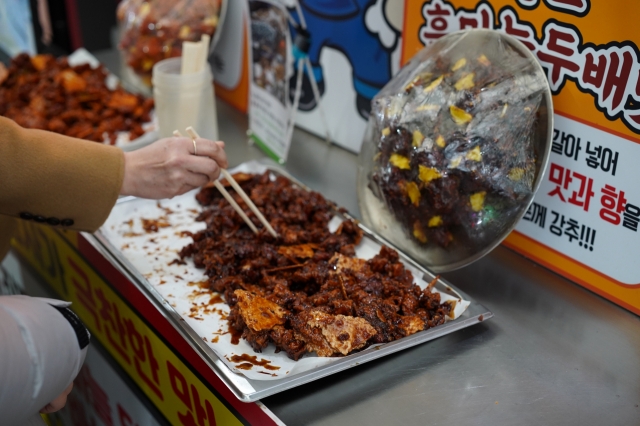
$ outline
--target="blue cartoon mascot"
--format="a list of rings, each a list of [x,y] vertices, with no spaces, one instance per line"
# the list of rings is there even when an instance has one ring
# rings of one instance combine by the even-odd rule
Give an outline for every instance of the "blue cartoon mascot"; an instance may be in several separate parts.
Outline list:
[[[365,23],[365,14],[368,8],[377,2],[374,0],[298,0],[307,25],[308,40],[305,46],[321,96],[326,88],[320,60],[321,51],[325,47],[336,49],[344,54],[350,63],[353,71],[353,86],[357,95],[356,104],[358,113],[367,120],[370,113],[372,99],[391,78],[391,51],[383,45],[377,35],[368,30]],[[317,107],[308,76],[304,74],[299,110],[309,111]],[[290,81],[290,94],[292,99],[295,88],[296,74]],[[295,10],[291,10],[291,14],[297,22],[300,22]],[[292,28],[293,38],[301,29]],[[294,48],[294,55],[301,53]]]

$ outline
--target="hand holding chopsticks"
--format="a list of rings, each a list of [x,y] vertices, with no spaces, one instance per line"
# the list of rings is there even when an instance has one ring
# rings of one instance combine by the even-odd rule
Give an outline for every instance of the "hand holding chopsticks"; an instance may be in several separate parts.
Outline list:
[[[235,190],[268,231],[274,238],[278,238],[278,234],[240,186],[226,169],[221,168],[221,173]],[[258,230],[251,220],[219,181],[220,180],[214,180],[214,185],[231,205],[254,233],[258,233]],[[200,137],[192,126],[185,129],[194,142],[194,154],[197,154],[197,146],[194,140]],[[180,132],[176,130],[173,132],[175,136],[181,136]]]

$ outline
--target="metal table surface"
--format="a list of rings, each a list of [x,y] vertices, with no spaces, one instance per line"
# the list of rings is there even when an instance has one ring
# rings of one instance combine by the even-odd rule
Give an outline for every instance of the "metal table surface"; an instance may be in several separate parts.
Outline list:
[[[288,425],[457,425],[640,425],[640,318],[503,247],[499,247],[486,257],[467,267],[443,275],[447,279],[494,312],[495,317],[488,321],[427,343],[265,399],[263,403]],[[329,146],[314,136],[296,128],[286,169],[295,177],[359,217],[356,193],[356,155],[335,146]],[[247,117],[223,103],[217,102],[219,133],[225,143],[231,166],[264,156],[257,148],[246,143]],[[97,55],[109,68],[114,55]]]
[[[444,275],[447,279],[494,312],[496,316],[487,322],[368,364],[262,400],[286,425],[636,425],[640,425],[640,318],[503,247],[499,247],[483,259],[465,268]],[[356,194],[356,155],[334,146],[329,147],[322,140],[296,129],[286,169],[298,179],[359,216]],[[222,103],[218,103],[220,136],[226,143],[231,165],[263,156],[260,151],[246,143],[246,117]]]

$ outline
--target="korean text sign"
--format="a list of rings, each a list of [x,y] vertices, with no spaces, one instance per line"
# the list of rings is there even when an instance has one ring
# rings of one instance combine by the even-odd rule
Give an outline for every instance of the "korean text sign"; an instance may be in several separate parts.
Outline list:
[[[553,96],[555,119],[551,156],[547,173],[531,207],[506,244],[558,272],[635,312],[640,314],[640,270],[634,257],[640,250],[638,227],[640,220],[640,190],[635,183],[640,177],[640,172],[635,163],[640,155],[640,36],[635,29],[640,7],[638,2],[595,2],[591,0],[406,0],[402,55],[403,64],[424,46],[448,33],[469,28],[489,28],[508,33],[521,41],[533,52],[545,70]]]

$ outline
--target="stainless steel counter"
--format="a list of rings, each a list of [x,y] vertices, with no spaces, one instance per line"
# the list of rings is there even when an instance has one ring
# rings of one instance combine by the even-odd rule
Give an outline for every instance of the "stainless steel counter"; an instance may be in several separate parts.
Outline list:
[[[499,247],[474,265],[444,275],[447,279],[494,312],[496,317],[486,322],[387,357],[265,399],[264,403],[287,425],[403,425],[595,425],[640,425],[640,318],[626,311],[503,247]],[[357,156],[296,129],[286,169],[294,176],[359,217],[355,185]],[[231,166],[264,156],[258,148],[247,144],[247,117],[220,101],[217,106],[220,137],[226,142]],[[96,56],[111,69],[118,70],[117,56],[111,51]]]
[[[499,247],[485,258],[468,267],[446,274],[446,278],[493,311],[496,316],[487,322],[385,358],[262,400],[286,425],[598,425],[640,425],[640,318],[624,310],[503,247]],[[312,135],[296,129],[286,169],[298,179],[359,216],[355,189],[356,156],[338,147],[330,147]],[[223,103],[218,103],[220,136],[226,143],[231,165],[263,156],[260,151],[246,143],[246,117]]]

